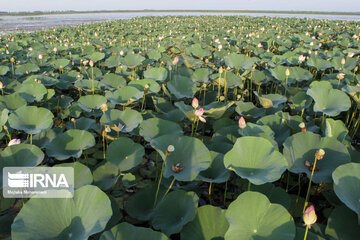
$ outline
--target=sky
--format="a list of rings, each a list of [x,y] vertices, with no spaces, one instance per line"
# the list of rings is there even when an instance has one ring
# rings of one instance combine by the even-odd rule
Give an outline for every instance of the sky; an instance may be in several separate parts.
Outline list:
[[[197,10],[283,10],[304,11],[329,11],[352,12],[360,12],[360,7],[359,0],[272,0],[182,0],[178,1],[164,0],[78,0],[0,0],[0,11],[8,11],[12,12],[27,11],[42,11],[85,10],[141,10],[145,9],[168,10],[186,10],[190,9]]]

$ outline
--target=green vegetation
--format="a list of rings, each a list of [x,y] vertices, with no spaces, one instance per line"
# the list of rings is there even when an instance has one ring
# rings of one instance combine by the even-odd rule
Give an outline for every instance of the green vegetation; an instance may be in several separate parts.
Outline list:
[[[0,37],[0,138],[1,144],[0,169],[10,166],[73,166],[75,173],[75,193],[72,199],[0,199],[0,238],[10,237],[14,240],[47,239],[90,239],[113,240],[128,239],[241,240],[262,239],[278,240],[305,239],[357,239],[360,234],[360,71],[360,33],[358,22],[286,18],[227,16],[202,16],[198,17],[146,17],[53,29],[28,33],[11,33]],[[0,170],[0,182],[4,174]]]

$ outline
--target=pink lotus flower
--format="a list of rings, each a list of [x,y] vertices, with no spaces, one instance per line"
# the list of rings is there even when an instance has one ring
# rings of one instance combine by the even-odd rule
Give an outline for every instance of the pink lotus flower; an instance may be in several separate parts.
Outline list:
[[[243,129],[246,127],[246,122],[243,116],[239,119],[238,123],[240,128]]]
[[[355,55],[354,54],[353,52],[349,52],[348,55],[349,58],[351,58]]]
[[[175,57],[172,63],[174,64],[172,65],[178,65],[176,64],[180,61],[179,60],[178,56],[175,56]]]
[[[21,140],[19,139],[12,139],[8,144],[8,146],[16,145],[21,143]]]
[[[195,111],[195,115],[198,117],[201,122],[206,123],[206,119],[203,117],[204,111],[204,110],[205,109],[201,108]]]
[[[199,105],[199,102],[197,98],[195,96],[192,101],[192,107],[195,109],[197,109]]]
[[[312,224],[314,224],[317,220],[317,216],[315,212],[314,206],[312,205],[306,209],[303,216],[303,220],[306,226],[310,229],[311,229]]]
[[[301,62],[305,61],[305,59],[306,59],[304,55],[300,55],[299,58],[299,63],[303,63]]]

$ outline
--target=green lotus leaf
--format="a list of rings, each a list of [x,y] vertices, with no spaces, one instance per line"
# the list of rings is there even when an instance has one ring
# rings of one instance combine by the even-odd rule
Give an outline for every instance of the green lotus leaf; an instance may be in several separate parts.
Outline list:
[[[290,130],[288,126],[284,123],[283,118],[277,115],[269,115],[263,117],[256,122],[259,124],[266,125],[270,127],[271,129],[275,134],[275,138],[278,144],[281,146],[286,139],[286,138],[290,136]]]
[[[175,137],[172,135],[164,135],[154,139],[150,142],[151,146],[160,154],[163,159],[165,159],[167,149],[169,145],[173,145],[175,149],[171,154],[166,157],[166,162],[163,175],[166,178],[173,176],[179,181],[193,181],[197,176],[200,172],[206,169],[210,166],[211,162],[211,156],[209,151],[202,141],[198,139],[193,137],[183,136]],[[172,165],[176,165],[178,164],[185,169],[177,173],[172,171]]]
[[[245,55],[241,54],[230,54],[224,58],[225,62],[226,65],[231,68],[240,68],[246,70],[250,70],[253,66],[255,64],[259,61],[259,59],[255,57],[249,57]]]
[[[0,125],[2,131],[3,125],[7,122],[8,118],[9,111],[6,109],[2,109],[4,110],[0,110]]]
[[[99,81],[95,80],[94,81],[87,79],[80,79],[76,81],[74,85],[76,88],[81,89],[85,91],[91,92],[94,88],[94,90],[98,90],[101,89],[101,83]]]
[[[255,94],[258,98],[260,103],[263,107],[263,108],[267,109],[269,108],[276,107],[281,104],[286,102],[287,101],[286,97],[279,94],[274,94],[260,95],[255,92]]]
[[[156,50],[151,50],[153,51],[148,52],[148,55],[149,59],[152,59],[157,61],[162,57],[161,52],[160,52]]]
[[[258,185],[270,182],[274,182],[280,178],[282,173],[286,170],[287,166],[286,160],[281,153],[275,150],[271,142],[261,137],[256,137],[249,136],[238,138],[236,141],[233,148],[224,156],[224,164],[226,168],[234,170],[236,174],[243,178],[248,179],[252,183]]]
[[[144,74],[144,78],[152,79],[157,81],[161,81],[161,82],[167,79],[168,73],[168,72],[165,68],[161,67],[157,67],[159,68],[151,68],[145,71]]]
[[[151,140],[163,135],[168,134],[175,136],[179,136],[183,135],[183,131],[181,127],[176,123],[171,121],[165,120],[158,118],[152,118],[145,120],[140,124],[139,129],[140,127],[139,133],[146,141],[150,142]]]
[[[75,129],[71,129],[55,137],[46,147],[47,156],[54,157],[59,160],[65,160],[71,157],[78,158],[82,155],[82,151],[86,149],[90,148],[95,145],[95,139],[93,135],[87,131]]]
[[[60,128],[53,128],[46,131],[43,131],[37,134],[33,135],[32,139],[32,143],[40,148],[45,148],[47,144],[53,140],[57,135],[62,133],[64,129]]]
[[[157,97],[152,96],[153,103],[156,111],[161,113],[164,118],[169,120],[178,122],[183,120],[185,118],[185,114],[180,110],[174,107],[174,106],[171,102],[166,100],[165,98]],[[177,104],[176,102],[175,105]]]
[[[323,240],[327,239],[321,234],[316,234],[318,233],[314,232],[314,229],[316,225],[312,225],[312,228],[308,230],[307,239],[308,240]],[[296,236],[294,240],[303,240],[305,235],[306,228],[305,227],[301,227],[297,226],[296,229]]]
[[[3,96],[0,97],[0,101],[3,105],[4,103],[4,107],[10,110],[15,110],[21,107],[26,105],[27,103],[27,101],[18,94],[16,93],[12,93],[14,94],[11,94]]]
[[[284,207],[278,204],[272,204],[264,194],[248,191],[241,194],[236,200],[231,203],[226,212],[226,218],[229,223],[229,228],[225,235],[225,240],[230,240],[241,239],[245,240],[260,239],[268,239],[285,240],[294,239],[296,231],[294,221],[292,217]]]
[[[94,234],[103,231],[112,214],[111,203],[107,195],[95,186],[88,185],[77,189],[74,194],[74,198],[61,198],[57,199],[33,198],[27,201],[15,219],[12,228],[11,237],[15,240],[48,239],[46,240],[65,239],[87,239]]]
[[[205,205],[197,209],[197,213],[195,219],[190,222],[184,226],[181,232],[181,239],[204,240],[223,239],[224,236],[229,226],[229,224],[224,216],[226,211],[220,208],[209,205]]]
[[[332,173],[332,177],[334,181],[334,190],[336,194],[343,203],[352,210],[358,215],[359,223],[360,221],[360,163],[348,163],[340,166],[336,168],[334,172]]]
[[[324,71],[328,69],[333,68],[333,66],[329,61],[319,58],[320,57],[311,56],[307,61],[307,65],[308,65],[315,68],[319,71]]]
[[[134,130],[143,120],[142,115],[138,112],[136,110],[128,109],[122,111],[115,109],[111,109],[109,115],[105,114],[101,117],[100,122],[106,125],[111,125],[111,126],[115,125],[117,126],[120,124],[124,127],[120,130],[123,132],[130,132]]]
[[[23,83],[28,83],[38,81],[45,86],[52,86],[59,82],[59,80],[49,76],[45,75],[32,75],[26,79]]]
[[[342,65],[342,56],[337,56],[339,57],[334,57],[331,62],[336,69],[340,71],[345,70],[353,71],[357,64],[357,62],[356,58],[348,58],[350,57],[345,58],[345,63],[346,64]]]
[[[25,63],[27,64],[17,65],[15,72],[16,75],[21,75],[37,72],[40,70],[39,66],[33,63]]]
[[[157,184],[153,183],[140,190],[130,197],[130,198],[125,204],[125,209],[128,214],[132,217],[142,221],[146,221],[150,220],[154,210],[154,205],[157,188]],[[160,187],[158,196],[163,196],[166,190],[162,187]],[[156,203],[159,204],[159,202]]]
[[[5,167],[34,167],[38,165],[42,162],[44,158],[44,154],[41,149],[34,145],[26,144],[18,144],[16,145],[12,145],[5,148],[0,154],[0,169],[3,169]],[[3,186],[2,182],[3,180],[3,173],[1,170],[0,175],[0,190]]]
[[[62,69],[66,67],[70,62],[70,60],[66,59],[56,59],[53,63],[56,69],[60,69],[60,68]]]
[[[204,48],[199,44],[192,44],[190,48],[191,54],[199,58],[203,58],[211,55],[211,53],[208,48]]]
[[[115,165],[105,160],[98,165],[97,165],[95,170],[93,172],[94,184],[104,191],[108,190],[115,185],[120,176],[120,172],[116,165]]]
[[[212,151],[211,152],[212,161],[209,168],[199,173],[198,178],[200,180],[207,182],[221,183],[225,182],[229,179],[230,175],[230,174],[229,170],[225,168],[224,163],[224,156],[223,154]]]
[[[310,72],[302,68],[298,67],[290,67],[290,68],[279,65],[272,69],[270,71],[272,76],[276,79],[281,82],[285,85],[286,83],[286,70],[289,69],[290,74],[287,81],[288,85],[298,82],[304,81],[308,81],[312,80],[313,76]]]
[[[299,91],[299,92],[294,95],[295,96],[290,97],[295,107],[298,111],[302,111],[302,109],[306,109],[309,108],[312,102],[312,98],[311,97],[307,95],[305,91]]]
[[[124,59],[122,59],[123,64],[129,67],[134,68],[140,65],[145,59],[143,56],[134,54],[129,54],[127,55],[126,55]]]
[[[180,102],[175,102],[174,105],[179,108],[179,110],[183,112],[186,117],[189,117],[187,118],[191,121],[194,121],[195,117],[195,110],[191,105],[187,105],[182,101]]]
[[[327,235],[332,237],[332,239],[353,240],[355,236],[359,236],[360,232],[360,226],[358,223],[358,216],[353,212],[344,206],[340,206],[336,208],[332,211],[332,212],[328,219],[328,222],[326,227],[325,232]]]
[[[79,162],[75,162],[71,163],[64,163],[55,165],[54,167],[72,167],[74,170],[74,188],[77,189],[83,186],[90,185],[92,184],[93,180],[93,176],[89,168],[81,163]]]
[[[113,89],[118,89],[123,87],[126,86],[126,80],[121,76],[113,73],[109,73],[109,74],[104,75],[102,81],[101,79],[101,84],[102,84],[108,88]]]
[[[105,54],[103,53],[99,52],[95,52],[88,56],[89,60],[90,59],[95,63],[102,60],[103,58],[104,60]]]
[[[167,84],[167,86],[170,92],[175,95],[175,97],[179,99],[184,98],[192,98],[195,93],[197,90],[196,86],[193,81],[189,78],[184,76],[178,75],[174,75],[172,79]]]
[[[238,101],[240,102],[236,102],[236,109],[235,109],[237,113],[247,118],[257,118],[261,117],[265,115],[264,110],[263,108],[259,108],[255,106],[252,102],[248,102]]]
[[[161,90],[160,85],[155,81],[151,79],[142,79],[140,80],[134,80],[130,82],[129,82],[128,86],[131,86],[137,88],[139,91],[157,93]]]
[[[116,67],[121,65],[121,58],[122,60],[121,56],[117,55],[112,55],[114,56],[111,56],[105,60],[104,65],[105,67],[112,68]]]
[[[152,224],[155,229],[158,229],[165,233],[168,236],[180,232],[184,225],[191,221],[195,218],[199,197],[193,192],[186,192],[182,190],[178,190],[170,193],[157,205],[154,211],[152,218]]]
[[[266,139],[271,142],[276,149],[278,148],[277,142],[273,139],[275,139],[275,134],[271,128],[269,126],[265,125],[259,125],[248,122],[246,126],[243,130],[240,130],[237,125],[236,128],[236,129],[238,133],[244,136],[250,136],[261,137]],[[237,140],[235,139],[229,139],[232,140],[234,142]],[[233,135],[233,136],[237,136],[238,134],[237,135]]]
[[[16,93],[18,94],[28,102],[31,103],[35,101],[38,102],[42,100],[43,98],[48,92],[45,86],[40,83],[32,82],[28,83],[26,83],[21,85],[19,89],[18,89]]]
[[[315,81],[310,84],[310,88],[307,90],[307,94],[311,96],[315,100],[314,108],[313,108],[315,112],[321,112],[329,116],[338,116],[341,112],[346,111],[351,107],[351,102],[348,96],[343,92],[337,89],[333,89],[330,83],[326,81]]]
[[[0,66],[0,76],[3,76],[7,74],[7,72],[11,71],[9,70],[11,69],[7,66]]]
[[[123,104],[130,103],[137,100],[142,98],[143,96],[143,91],[141,91],[134,87],[130,86],[125,86],[113,92],[107,92],[105,95],[105,96],[108,100],[114,104]]]
[[[78,102],[80,107],[85,111],[89,112],[93,110],[94,109],[98,109],[102,106],[100,105],[106,104],[107,100],[107,98],[101,95],[87,95],[79,98]]]
[[[324,125],[323,130],[324,136],[329,137],[333,137],[337,139],[338,141],[343,142],[348,138],[348,130],[345,125],[341,120],[336,120],[329,118],[327,118],[325,122],[325,127]]]
[[[195,82],[201,82],[205,83],[209,81],[209,77],[210,73],[209,69],[205,68],[199,68],[195,70],[191,76],[191,79]]]
[[[82,117],[78,119],[75,119],[75,122],[70,121],[66,123],[66,128],[69,129],[74,129],[87,130],[93,127],[95,127],[96,121],[94,119]]]
[[[51,128],[53,124],[53,120],[54,116],[48,109],[39,107],[31,106],[24,106],[19,108],[14,112],[9,115],[8,121],[11,127],[15,129],[24,131],[29,134],[36,134],[42,132],[40,131],[45,131]]]
[[[165,235],[163,233],[155,231],[149,228],[141,227],[137,227],[130,224],[126,222],[124,222],[120,224],[115,226],[110,230],[105,232],[101,235],[100,240],[137,240],[142,239],[163,240],[168,240],[169,238]]]
[[[325,150],[325,154],[323,159],[318,161],[316,166],[320,169],[314,173],[312,181],[315,183],[326,182],[332,182],[331,175],[336,168],[341,165],[350,162],[350,156],[346,146],[345,146],[334,138],[327,137],[321,138],[320,135],[310,132],[301,132],[288,137],[283,145],[284,147],[283,153],[288,162],[289,170],[294,173],[306,173],[309,179],[311,175],[311,171],[305,166],[305,162],[313,163],[315,159],[315,152],[321,148]]]
[[[139,165],[142,161],[144,154],[145,156],[145,151],[143,146],[137,143],[135,143],[129,138],[125,137],[121,137],[116,140],[112,142],[109,146],[106,151],[106,160],[115,165],[119,168],[121,172],[128,171]]]
[[[233,101],[231,101],[226,103],[218,102],[214,102],[204,106],[205,114],[205,115],[214,119],[218,119],[222,117],[228,108],[229,109],[235,102]]]

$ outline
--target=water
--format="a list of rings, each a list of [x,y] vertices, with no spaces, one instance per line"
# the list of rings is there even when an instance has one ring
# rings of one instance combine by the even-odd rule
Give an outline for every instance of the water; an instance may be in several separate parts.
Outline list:
[[[274,17],[286,17],[307,18],[352,21],[360,21],[360,16],[352,15],[327,15],[305,14],[290,14],[268,13],[225,13],[203,12],[130,12],[118,12],[116,13],[93,13],[71,14],[53,14],[47,15],[25,16],[0,16],[0,32],[7,32],[30,31],[45,29],[51,27],[70,25],[75,25],[79,24],[114,20],[123,19],[129,19],[134,17],[149,16],[164,16],[168,15],[175,16],[183,15],[190,16],[213,15],[237,15],[259,17],[263,16]]]

